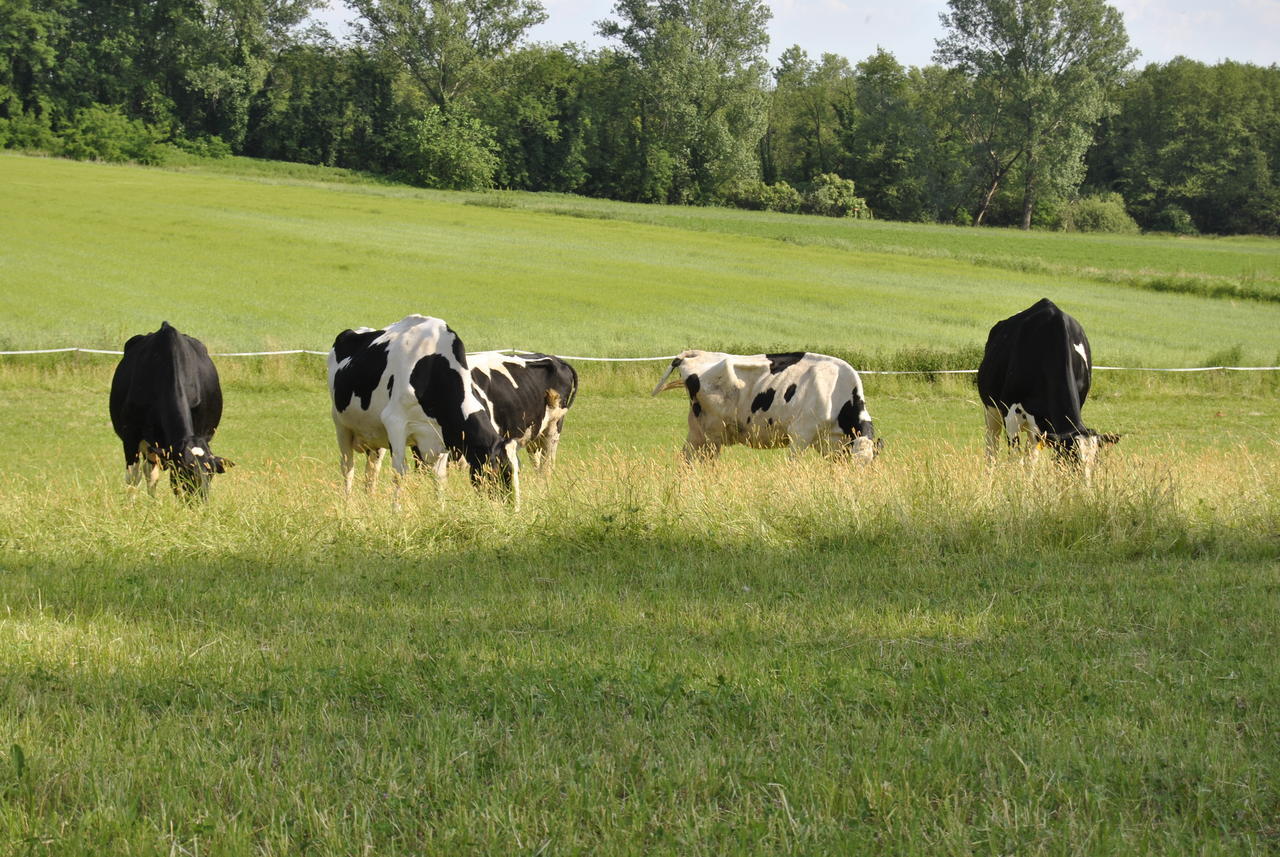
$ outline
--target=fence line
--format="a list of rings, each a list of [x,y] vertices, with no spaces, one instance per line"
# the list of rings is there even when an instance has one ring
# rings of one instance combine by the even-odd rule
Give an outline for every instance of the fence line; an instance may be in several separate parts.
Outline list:
[[[1162,368],[1152,367],[1127,367],[1094,365],[1093,370],[1178,373],[1198,373],[1218,371],[1251,372],[1280,371],[1280,366],[1226,366]],[[34,355],[76,352],[107,355],[122,355],[124,351],[73,347],[58,348],[0,351],[0,356]],[[858,370],[860,375],[919,375],[976,374],[978,369],[940,369],[936,370]],[[234,352],[214,353],[213,357],[247,357],[304,354],[325,356],[330,352],[305,349]],[[556,355],[565,360],[589,362],[652,362],[673,360],[677,355],[646,357],[597,357]],[[511,348],[491,349],[500,353],[526,354],[540,353]]]

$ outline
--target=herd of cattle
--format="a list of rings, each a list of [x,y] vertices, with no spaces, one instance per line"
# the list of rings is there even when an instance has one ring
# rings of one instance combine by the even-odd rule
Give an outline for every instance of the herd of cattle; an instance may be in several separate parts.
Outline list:
[[[544,354],[466,353],[462,339],[440,319],[412,315],[383,329],[357,328],[339,333],[328,356],[328,381],[345,490],[351,492],[357,452],[366,454],[365,482],[371,489],[388,448],[398,478],[417,461],[443,479],[449,460],[465,461],[474,483],[493,482],[519,500],[518,449],[523,447],[539,469],[553,465],[564,420],[577,394],[578,373],[561,358]],[[685,458],[714,457],[723,446],[809,448],[870,461],[882,447],[868,412],[860,376],[847,362],[830,356],[801,352],[745,356],[688,349],[675,357],[652,394],[683,386],[690,398]],[[217,372],[203,344],[164,322],[158,331],[129,338],[111,384],[110,415],[123,446],[128,484],[135,487],[145,476],[151,494],[166,469],[176,495],[206,497],[211,478],[233,464],[209,449],[223,406]],[[1014,447],[1025,432],[1033,449],[1046,445],[1089,470],[1101,446],[1119,439],[1084,427],[1080,413],[1091,386],[1091,351],[1081,325],[1046,298],[992,327],[976,380],[986,416],[988,454],[995,455],[1002,432]]]

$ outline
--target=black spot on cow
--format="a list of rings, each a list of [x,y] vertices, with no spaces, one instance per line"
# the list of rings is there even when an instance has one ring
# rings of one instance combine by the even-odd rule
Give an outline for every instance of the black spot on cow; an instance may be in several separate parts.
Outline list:
[[[692,412],[695,417],[699,417],[702,412],[702,408],[699,402],[694,400],[691,407]]]
[[[695,400],[700,388],[700,380],[698,375],[695,373],[688,376],[684,379],[684,384],[687,390],[691,400]]]
[[[464,367],[468,366],[466,358],[465,347],[460,337],[459,338],[453,330],[446,325],[446,331],[452,338],[451,348],[454,356],[460,366]]]
[[[853,400],[849,400],[844,403],[839,412],[837,417],[837,421],[842,433],[852,436],[857,427],[859,409]]]
[[[760,393],[754,397],[751,406],[751,413],[763,410],[767,411],[771,406],[774,400],[776,391],[771,388]]]
[[[784,393],[784,402],[790,402],[797,391],[797,385],[793,383],[794,384],[789,385]]]
[[[394,375],[390,375],[386,386],[389,397],[392,393],[395,379]]]
[[[770,367],[771,374],[777,374],[794,365],[804,358],[806,352],[790,352],[788,353],[766,354]]]
[[[353,396],[360,399],[362,409],[368,410],[374,392],[387,366],[389,343],[372,344],[374,340],[383,335],[384,331],[378,330],[360,332],[345,330],[336,337],[333,346],[334,354],[340,364],[333,381],[333,391],[334,405],[339,412],[344,411],[349,407]],[[341,365],[343,360],[348,361],[345,366]]]

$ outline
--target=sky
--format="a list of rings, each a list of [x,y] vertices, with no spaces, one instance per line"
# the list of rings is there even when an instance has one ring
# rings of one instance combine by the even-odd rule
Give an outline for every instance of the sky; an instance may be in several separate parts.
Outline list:
[[[813,59],[829,51],[856,63],[883,47],[904,65],[929,65],[936,40],[943,31],[938,17],[947,8],[944,0],[767,0],[774,14],[770,26],[769,60],[774,61],[787,47],[798,43]],[[1142,52],[1135,65],[1166,61],[1180,55],[1212,64],[1227,59],[1264,65],[1280,64],[1280,0],[1112,0],[1112,5],[1123,13],[1131,46]],[[528,40],[553,43],[576,42],[593,49],[606,43],[595,34],[595,22],[610,16],[614,0],[542,0],[549,21],[529,31]],[[353,16],[335,0],[330,1],[335,8],[321,18],[336,24]]]

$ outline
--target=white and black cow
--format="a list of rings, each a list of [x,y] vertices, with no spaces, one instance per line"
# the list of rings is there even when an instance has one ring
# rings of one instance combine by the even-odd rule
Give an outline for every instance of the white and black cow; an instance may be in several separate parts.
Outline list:
[[[206,498],[212,475],[223,472],[234,463],[213,454],[209,444],[220,422],[224,402],[217,372],[203,343],[163,322],[158,331],[134,336],[124,344],[124,354],[114,374],[110,392],[109,407],[112,424],[123,445],[127,484],[135,488],[145,474],[149,492],[153,495],[162,470],[168,469],[174,494]]]
[[[463,342],[443,321],[429,317],[411,315],[383,329],[360,328],[339,333],[328,356],[328,377],[345,489],[349,495],[354,474],[354,453],[363,451],[368,457],[366,480],[371,489],[385,449],[390,448],[396,475],[396,498],[411,450],[433,466],[437,478],[443,480],[450,454],[467,462],[474,483],[489,475],[518,500],[518,466],[515,443],[502,439],[483,393],[472,382]]]
[[[1091,349],[1081,325],[1047,298],[996,324],[991,328],[977,376],[979,395],[985,411],[988,455],[995,456],[1003,432],[1011,447],[1018,445],[1021,433],[1027,432],[1032,450],[1046,444],[1060,453],[1091,467],[1101,446],[1119,441],[1117,435],[1099,433],[1085,426],[1080,415],[1091,386]]]
[[[801,352],[744,356],[688,349],[676,357],[652,394],[683,386],[691,399],[687,438],[684,449],[686,458],[717,455],[723,445],[743,444],[757,448],[789,447],[795,452],[814,445],[828,453],[847,453],[869,461],[879,449],[858,373],[845,361],[825,355]],[[667,380],[678,371],[680,379]]]
[[[500,352],[481,352],[467,355],[473,381],[488,398],[493,416],[503,438],[526,449],[538,469],[553,468],[565,416],[576,397],[578,378],[573,367],[558,357],[532,352],[509,356]]]

